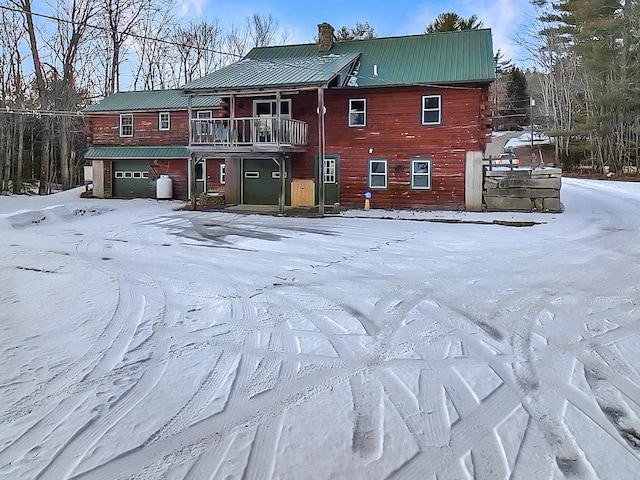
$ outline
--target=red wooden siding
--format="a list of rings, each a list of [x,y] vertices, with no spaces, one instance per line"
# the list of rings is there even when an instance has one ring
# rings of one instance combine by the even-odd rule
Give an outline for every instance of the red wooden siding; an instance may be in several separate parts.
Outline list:
[[[368,168],[370,159],[387,159],[388,188],[372,190],[372,206],[384,208],[464,208],[464,176],[466,152],[483,150],[490,131],[490,105],[487,84],[449,87],[400,87],[357,89],[330,89],[325,92],[326,113],[325,120],[326,136],[325,153],[339,156],[340,203],[347,207],[362,207],[362,193],[368,189]],[[171,112],[171,130],[162,132],[158,128],[158,112],[134,113],[134,137],[119,137],[120,116],[116,114],[95,115],[87,118],[90,145],[138,145],[143,146],[188,145],[188,120],[186,111]],[[291,153],[291,178],[312,179],[316,177],[315,168],[318,144],[317,90],[281,96],[292,99],[291,117],[308,123],[308,143],[306,153]],[[238,162],[227,161],[227,185],[220,184],[219,166],[223,159],[207,159],[207,190],[226,190],[228,203],[239,202]],[[174,181],[174,198],[188,198],[187,160],[160,160],[151,162],[159,174],[169,174]],[[410,160],[414,158],[431,158],[431,190],[411,190]],[[421,125],[423,95],[441,95],[441,125]],[[366,99],[366,127],[348,127],[348,99]],[[252,116],[253,98],[241,97],[236,99],[236,117]],[[212,110],[214,118],[223,114],[222,110]]]
[[[464,208],[464,172],[466,151],[483,151],[490,123],[483,118],[487,113],[488,86],[457,87],[449,88],[408,87],[404,88],[341,90],[328,90],[325,96],[327,112],[325,120],[326,136],[326,153],[340,155],[341,205],[358,207],[362,205],[362,193],[368,189],[368,163],[370,159],[386,159],[388,170],[388,188],[372,190],[372,206],[388,208]],[[314,159],[318,152],[317,117],[317,92],[307,92],[294,97],[293,117],[309,123],[309,143],[307,153],[294,155],[293,178],[314,178]],[[431,190],[410,190],[410,159],[419,157],[432,159]],[[421,125],[421,104],[423,95],[441,95],[441,125]],[[354,98],[367,99],[367,118],[365,127],[348,127],[348,100]]]
[[[188,161],[185,159],[163,159],[161,160],[153,160],[149,162],[149,177],[155,180],[161,175],[168,175],[172,179],[173,193],[173,199],[187,200],[189,188],[188,183]]]
[[[188,145],[189,141],[188,134],[188,111],[170,111],[170,130],[166,131],[159,130],[159,111],[150,112],[133,113],[133,137],[119,137],[120,113],[88,116],[86,120],[88,143],[96,146],[103,145],[143,146]],[[214,109],[212,113],[213,117],[219,116],[222,112]]]
[[[207,191],[225,192],[224,191],[225,184],[220,183],[220,165],[225,163],[225,159],[206,159],[206,187]]]

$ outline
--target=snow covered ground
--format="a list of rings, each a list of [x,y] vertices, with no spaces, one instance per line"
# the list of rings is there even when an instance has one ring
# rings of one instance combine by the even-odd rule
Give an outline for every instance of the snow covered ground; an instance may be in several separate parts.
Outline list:
[[[459,212],[348,212],[341,216],[316,219],[176,211],[177,202],[79,199],[79,190],[46,197],[0,197],[0,477],[10,479],[417,479],[611,479],[634,478],[640,469],[640,184],[563,179],[563,214],[474,214]],[[490,224],[494,219],[534,221],[530,228]]]

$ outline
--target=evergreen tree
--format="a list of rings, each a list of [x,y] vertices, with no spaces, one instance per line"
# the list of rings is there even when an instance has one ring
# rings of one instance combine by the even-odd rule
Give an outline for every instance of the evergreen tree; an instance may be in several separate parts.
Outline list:
[[[424,33],[427,34],[431,33],[455,31],[472,30],[477,30],[483,28],[483,22],[479,20],[477,16],[473,15],[467,19],[454,12],[445,12],[447,13],[442,13],[432,22],[427,26]]]
[[[350,28],[346,26],[342,26],[335,34],[337,42],[343,41],[362,40],[376,38],[377,36],[373,27],[370,26],[368,22],[363,23],[357,22],[356,23],[355,27]]]
[[[508,115],[513,117],[515,124],[522,126],[530,123],[529,114],[529,97],[526,77],[523,71],[517,67],[512,67],[507,75],[507,84],[506,88],[507,100],[507,105],[506,110]]]

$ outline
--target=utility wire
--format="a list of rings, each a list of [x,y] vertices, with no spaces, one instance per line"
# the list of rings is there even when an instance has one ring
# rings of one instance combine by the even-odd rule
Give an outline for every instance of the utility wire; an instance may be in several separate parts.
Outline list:
[[[76,22],[72,20],[65,19],[58,17],[17,8],[0,5],[0,9],[22,14],[31,15],[35,17],[43,18],[48,20],[87,27],[93,29],[110,33],[114,32],[110,28],[83,22]],[[147,36],[134,33],[127,33],[124,35],[143,40],[148,40],[180,47],[184,47],[184,44],[181,43],[159,38],[154,38]],[[223,55],[227,55],[239,58],[244,56],[239,54],[206,48],[201,48],[202,51]]]
[[[112,33],[112,29],[98,25],[80,22],[76,22],[51,15],[44,14],[17,8],[0,5],[0,9],[2,9],[16,13],[31,15],[53,21],[83,26],[105,32]],[[309,66],[292,63],[282,62],[276,62],[266,59],[256,59],[252,58],[251,60],[277,67],[286,66],[298,68],[305,70],[325,73],[326,71],[322,69]],[[127,36],[143,40],[153,41],[179,47],[184,47],[184,44],[164,39],[150,37],[143,35],[132,33],[126,33]],[[451,89],[468,90],[478,88],[472,87],[424,83],[415,83],[411,86],[434,87],[445,89]],[[398,82],[378,76],[366,76],[358,74],[357,78],[361,79],[374,80],[384,83],[389,86],[395,86]],[[246,58],[244,55],[207,48],[203,48],[201,50],[211,53],[231,56],[240,59]],[[339,76],[340,72],[333,71],[332,74]]]

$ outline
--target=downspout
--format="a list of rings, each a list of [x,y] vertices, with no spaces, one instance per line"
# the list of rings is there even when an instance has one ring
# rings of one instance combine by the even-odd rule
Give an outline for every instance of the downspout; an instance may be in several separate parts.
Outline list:
[[[325,196],[324,187],[324,170],[325,148],[325,143],[326,139],[325,134],[325,117],[326,111],[324,99],[324,91],[326,87],[323,86],[318,88],[318,193],[319,215],[323,218],[325,209],[324,206]]]

